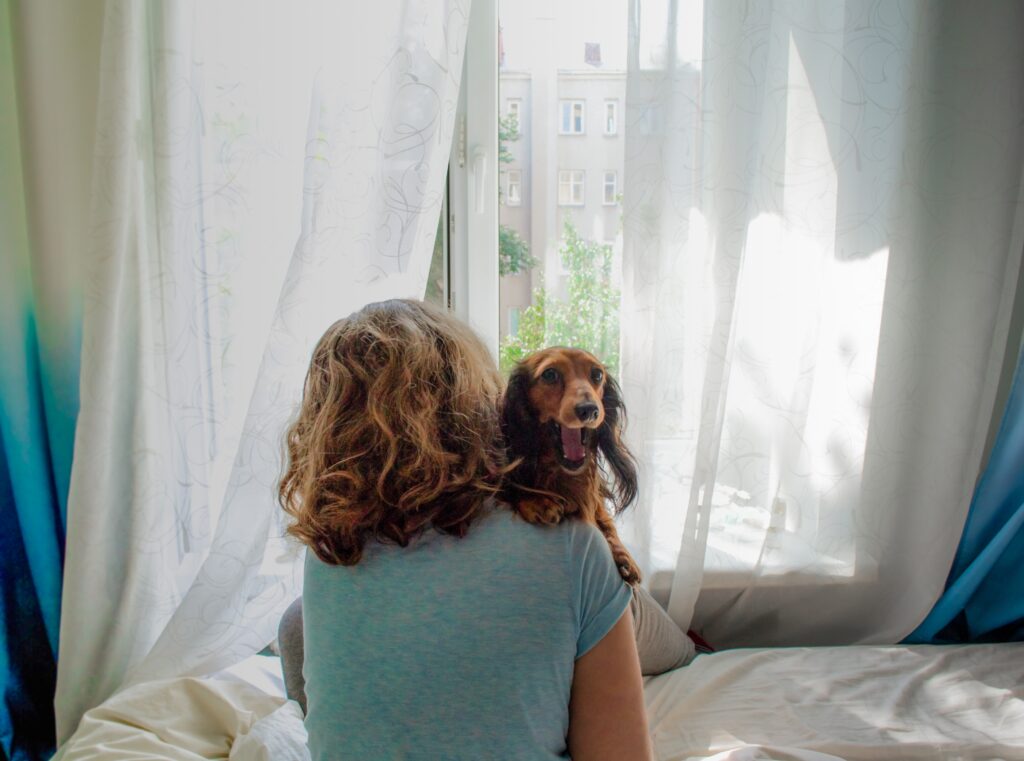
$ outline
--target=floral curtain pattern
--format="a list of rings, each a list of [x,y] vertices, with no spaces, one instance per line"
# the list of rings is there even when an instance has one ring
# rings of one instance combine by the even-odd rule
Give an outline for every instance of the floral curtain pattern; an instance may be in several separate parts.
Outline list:
[[[654,590],[682,626],[693,625],[718,646],[897,642],[919,623],[940,594],[963,526],[992,408],[1022,248],[1013,231],[1024,217],[1020,182],[1024,163],[1024,9],[1015,4],[976,5],[964,2],[706,3],[693,0],[635,1],[631,5],[624,200],[623,387],[644,469],[641,502],[624,533],[646,562]]]
[[[284,428],[293,413],[313,343],[331,322],[378,298],[422,296],[440,208],[465,43],[469,1],[399,3],[388,1],[362,10],[356,23],[347,5],[324,2],[285,7],[242,3],[108,3],[105,16],[93,212],[94,227],[86,287],[80,415],[69,503],[68,545],[57,696],[58,741],[67,740],[82,713],[125,685],[168,676],[211,673],[261,649],[273,639],[280,614],[298,592],[301,553],[284,539],[283,518],[275,499]]]

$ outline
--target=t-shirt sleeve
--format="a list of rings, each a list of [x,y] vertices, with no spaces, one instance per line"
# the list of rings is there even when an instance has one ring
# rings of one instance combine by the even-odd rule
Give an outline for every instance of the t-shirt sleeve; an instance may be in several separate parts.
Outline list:
[[[573,576],[578,628],[576,658],[581,657],[598,643],[618,621],[629,604],[631,597],[631,590],[621,577],[612,557],[610,549],[604,537],[596,527],[576,521],[573,526],[570,553],[571,572]]]

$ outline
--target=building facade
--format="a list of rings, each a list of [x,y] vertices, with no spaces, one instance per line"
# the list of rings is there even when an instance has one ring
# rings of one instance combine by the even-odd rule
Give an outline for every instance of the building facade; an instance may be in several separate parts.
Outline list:
[[[504,276],[500,285],[501,308],[500,327],[502,337],[516,332],[520,313],[530,304],[533,290],[544,284],[554,295],[564,295],[565,275],[559,256],[559,244],[566,221],[571,221],[583,238],[620,247],[621,203],[624,151],[625,70],[602,70],[598,48],[595,65],[569,71],[536,63],[529,71],[501,70],[499,80],[499,105],[502,117],[514,120],[520,137],[504,144],[512,160],[502,165],[500,173],[500,224],[517,232],[539,264],[529,272]],[[593,59],[592,48],[586,54]]]

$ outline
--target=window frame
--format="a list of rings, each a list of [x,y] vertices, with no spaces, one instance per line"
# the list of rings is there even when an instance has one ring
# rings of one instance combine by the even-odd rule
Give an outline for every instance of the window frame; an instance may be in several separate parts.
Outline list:
[[[614,206],[618,204],[618,172],[613,170],[605,170],[603,174],[602,195],[603,206]],[[609,177],[612,177],[612,200],[608,200]]]
[[[557,203],[558,207],[575,207],[577,208],[585,206],[586,180],[586,171],[573,169],[558,169],[558,176]],[[579,202],[574,201],[575,196],[573,189],[576,184],[574,179],[577,174],[579,177]],[[569,201],[563,201],[562,190],[564,184],[568,187]],[[568,175],[568,179],[563,181],[563,175]]]
[[[522,205],[522,199],[523,191],[522,178],[523,170],[519,168],[513,169],[505,169],[505,175],[506,179],[505,186],[505,205],[512,207],[518,207]],[[517,196],[513,202],[513,196],[512,189],[514,183],[517,188]],[[515,181],[512,180],[515,175]]]
[[[618,99],[606,99],[604,102],[605,106],[604,131],[605,136],[618,136]],[[613,129],[609,131],[608,127],[609,117],[610,112]]]
[[[470,10],[461,84],[448,169],[448,309],[474,330],[497,361],[500,340],[499,297],[498,217],[499,197],[498,130],[499,110],[498,23],[497,0],[475,0]]]
[[[505,116],[507,118],[514,118],[516,123],[516,127],[518,130],[522,122],[521,113],[522,115],[522,98],[507,98]]]
[[[498,204],[500,182],[497,178],[498,73],[499,69],[497,0],[472,0],[461,91],[449,171],[448,238],[451,297],[449,301],[453,312],[472,327],[497,359],[499,341]],[[749,574],[746,568],[736,570],[705,562],[702,590],[731,592],[749,586]],[[662,133],[666,117],[661,103],[654,103],[634,114],[630,108],[629,133],[644,136]],[[824,577],[817,573],[795,573],[759,579],[761,584],[802,583],[820,589]],[[607,136],[624,134],[628,126],[619,119],[625,109],[623,98],[603,100],[614,108],[615,133],[607,133],[607,110],[602,131]],[[582,103],[580,132],[561,131],[561,104],[558,113],[558,135],[586,135],[586,106],[583,100],[565,97],[557,102]],[[577,207],[586,205],[586,170],[556,170],[556,178],[561,171],[581,173],[580,203],[568,204]],[[829,577],[828,583],[854,584],[872,581],[862,577]],[[533,189],[538,194],[550,192],[538,174]],[[549,274],[556,274],[554,267],[564,269],[564,261],[549,262]],[[476,187],[488,189],[487,194],[473,193]]]
[[[574,136],[586,135],[586,103],[585,99],[565,98],[559,99],[559,135]],[[577,105],[580,109],[579,122],[579,130],[573,130],[574,122],[574,110]],[[569,122],[569,130],[565,130],[565,110],[568,106]]]

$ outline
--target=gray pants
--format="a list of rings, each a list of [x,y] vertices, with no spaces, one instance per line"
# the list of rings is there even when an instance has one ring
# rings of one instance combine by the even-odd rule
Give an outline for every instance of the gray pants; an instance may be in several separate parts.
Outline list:
[[[693,659],[696,653],[694,643],[675,623],[647,591],[635,586],[630,604],[642,674],[646,676],[660,674],[687,664]],[[302,597],[291,604],[283,616],[279,628],[278,638],[286,691],[289,698],[297,701],[305,714],[306,702],[302,669],[304,654],[302,612]]]

